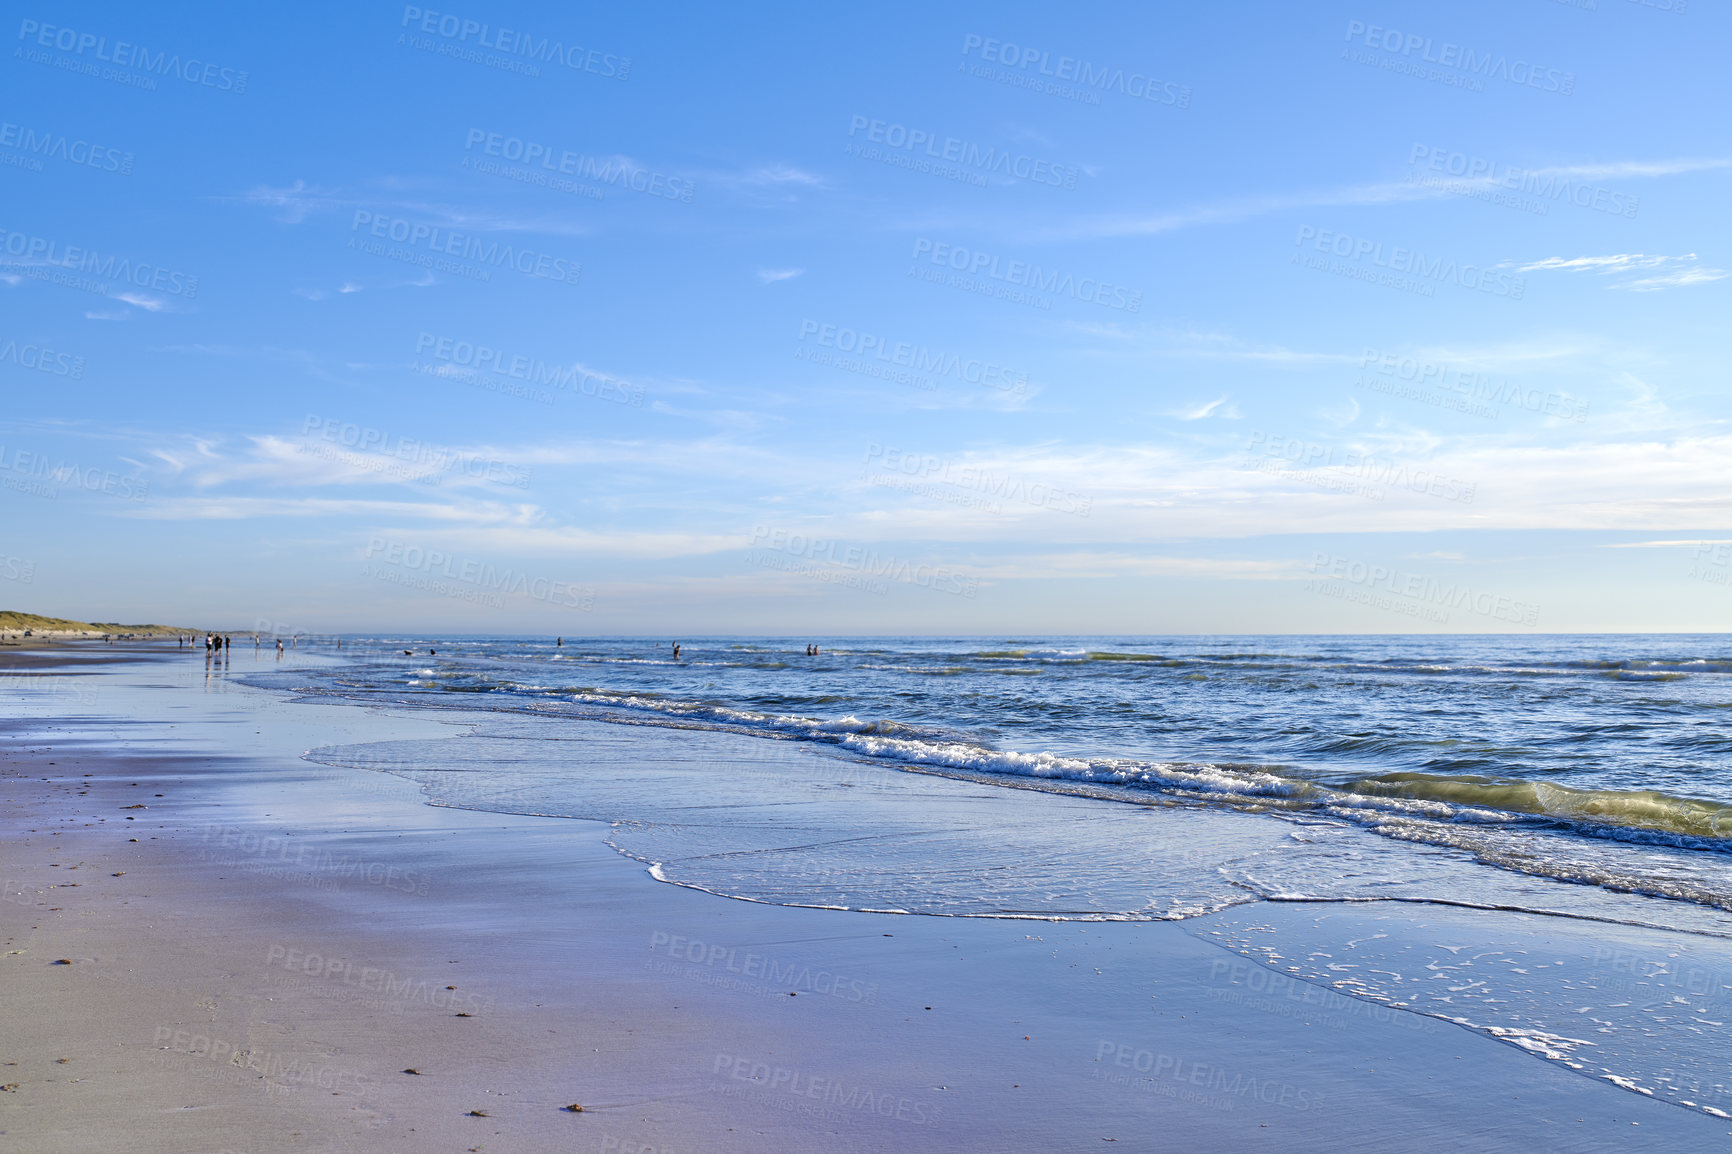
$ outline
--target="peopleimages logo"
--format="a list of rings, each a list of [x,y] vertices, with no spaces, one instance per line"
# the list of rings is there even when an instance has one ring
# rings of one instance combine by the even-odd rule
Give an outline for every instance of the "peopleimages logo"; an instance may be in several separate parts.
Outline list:
[[[527,169],[537,166],[548,173],[575,177],[674,201],[690,203],[696,187],[691,180],[651,171],[620,156],[598,157],[574,152],[551,145],[472,127],[466,134],[465,151],[524,165]]]
[[[1430,607],[1465,610],[1483,616],[1525,625],[1537,625],[1538,605],[1452,581],[1447,584],[1427,575],[1407,572],[1377,563],[1369,563],[1324,552],[1315,552],[1311,568],[1313,574],[1373,591],[1379,590]]]
[[[651,954],[662,952],[675,962],[718,969],[726,974],[759,980],[777,988],[777,992],[800,991],[855,1003],[876,1004],[879,985],[820,968],[815,970],[804,963],[780,960],[772,955],[760,954],[718,944],[711,944],[662,931],[654,931],[649,946]]]
[[[1537,198],[1533,205],[1541,216],[1547,211],[1543,201],[1566,201],[1579,207],[1634,220],[1639,208],[1639,197],[1572,179],[1569,175],[1552,170],[1532,170],[1435,146],[1415,144],[1411,147],[1409,182],[1436,188],[1454,195],[1473,196],[1504,190]],[[1515,207],[1523,207],[1517,198]]]
[[[876,550],[778,528],[759,525],[754,528],[750,548],[772,550],[797,558],[804,558],[837,566],[866,578],[884,578],[969,598],[975,597],[979,581],[947,567],[880,554]],[[821,569],[812,574],[827,572]]]
[[[1461,287],[1515,300],[1521,300],[1525,291],[1525,278],[1510,275],[1495,266],[1484,267],[1440,257],[1430,258],[1418,250],[1397,246],[1385,247],[1384,242],[1304,225],[1299,228],[1295,243],[1302,251],[1308,240],[1315,251],[1353,262],[1368,262],[1377,268],[1425,281],[1453,283]]]
[[[1093,498],[1066,489],[1005,474],[996,474],[981,466],[963,465],[928,454],[917,454],[873,442],[868,445],[864,459],[866,468],[876,465],[890,471],[891,476],[863,474],[864,479],[898,488],[908,487],[894,483],[896,473],[912,481],[941,483],[961,489],[977,491],[987,497],[1019,501],[1032,505],[1081,516],[1089,516]],[[995,505],[989,509],[998,513],[1002,509]],[[919,485],[913,491],[922,491],[927,486]]]
[[[105,36],[25,19],[21,21],[18,39],[34,46],[69,53],[82,58],[88,52],[92,59],[125,68],[134,68],[151,75],[178,78],[188,83],[241,94],[246,91],[249,73],[188,57],[184,61],[179,54],[160,51],[153,54],[148,47],[117,40],[111,47]]]
[[[39,453],[11,448],[0,443],[0,487],[52,499],[57,496],[61,487],[76,491],[98,492],[125,500],[142,501],[148,496],[148,479],[135,475],[121,475],[110,470],[58,459],[51,467],[49,458]],[[10,473],[20,474],[21,477],[6,476]]]
[[[640,386],[593,371],[575,362],[564,365],[466,340],[421,331],[417,337],[416,354],[429,354],[444,365],[476,374],[495,374],[541,387],[571,391],[575,394],[633,407],[642,407],[644,394]]]
[[[446,40],[453,48],[470,45],[543,64],[557,64],[573,71],[581,71],[624,81],[629,77],[631,58],[606,53],[546,36],[542,37],[505,27],[495,27],[476,20],[406,5],[399,26]]]
[[[910,153],[920,152],[925,158],[959,164],[976,172],[1071,189],[1076,187],[1080,170],[1074,165],[1065,165],[947,136],[941,138],[936,131],[875,119],[860,114],[850,118],[849,136]]]
[[[1314,1089],[1250,1075],[1210,1063],[1186,1059],[1181,1056],[1160,1053],[1102,1039],[1098,1044],[1095,1061],[1138,1072],[1155,1083],[1164,1078],[1184,1085],[1200,1087],[1218,1094],[1229,1104],[1254,1103],[1307,1111],[1318,1107],[1324,1099]]]
[[[1009,369],[994,362],[952,354],[907,342],[895,341],[864,331],[803,318],[799,338],[802,343],[813,337],[818,346],[875,359],[896,366],[941,377],[950,377],[969,383],[1021,394],[1027,392],[1028,378],[1025,372]]]
[[[62,269],[110,280],[118,280],[137,287],[193,299],[197,296],[199,277],[142,262],[135,263],[129,258],[102,254],[94,250],[20,232],[0,229],[0,251],[7,257],[21,259],[19,264],[3,263],[0,267],[37,279],[55,279],[42,274]],[[106,284],[73,286],[106,290]]]
[[[17,149],[33,158],[56,159],[74,165],[127,175],[131,175],[134,155],[116,148],[9,122],[0,123],[0,147]],[[41,171],[40,159],[34,159],[31,164],[35,171]]]
[[[1041,293],[1048,293],[1127,312],[1139,312],[1143,292],[1089,277],[1077,278],[1071,274],[1016,260],[1004,260],[993,254],[923,238],[916,238],[912,257],[918,267],[924,257],[926,263],[973,277],[981,277]]]
[[[454,556],[439,550],[429,550],[380,537],[371,537],[365,553],[366,557],[403,570],[461,582],[492,595],[496,603],[499,594],[523,595],[552,604],[588,611],[593,608],[595,587],[536,576],[476,559]]]
[[[837,1122],[861,1115],[876,1115],[918,1125],[936,1124],[943,1107],[895,1093],[847,1083],[793,1068],[777,1066],[745,1056],[718,1052],[713,1062],[711,1073],[749,1084],[752,1088],[776,1092],[834,1108],[824,1110],[821,1115],[825,1121]],[[843,1111],[858,1112],[851,1116]]]
[[[582,264],[531,249],[520,248],[432,225],[378,214],[365,210],[356,210],[351,227],[352,234],[365,228],[368,236],[426,250],[435,256],[444,255],[559,283],[578,284]]]
[[[1514,404],[1533,412],[1578,422],[1586,420],[1590,402],[1573,398],[1561,392],[1542,393],[1538,390],[1494,379],[1487,374],[1367,348],[1361,362],[1362,370],[1374,367],[1377,374],[1437,390],[1458,393],[1464,398],[1489,401],[1500,405]],[[1369,385],[1377,391],[1388,392],[1389,388]],[[1496,416],[1487,409],[1487,415]]]
[[[1398,64],[1396,71],[1419,72],[1418,64],[1438,65],[1460,75],[1458,79],[1474,81],[1476,90],[1482,89],[1484,80],[1498,80],[1562,95],[1573,94],[1574,73],[1521,60],[1510,61],[1506,54],[1479,51],[1448,41],[1435,45],[1431,37],[1382,27],[1356,20],[1349,20],[1345,39],[1386,54],[1382,61],[1372,58],[1358,61],[1368,63]]]
[[[83,376],[85,358],[34,344],[21,344],[14,340],[6,340],[0,347],[0,363],[11,363],[20,367],[54,375],[78,379]]]
[[[967,33],[961,54],[966,57],[976,52],[981,60],[1024,71],[1032,69],[1039,75],[1076,85],[1085,90],[1117,92],[1128,97],[1184,108],[1188,107],[1192,90],[1187,86],[1159,79],[1147,74],[1104,65],[1097,66],[1085,60],[1062,55],[1056,56],[1045,50]]]

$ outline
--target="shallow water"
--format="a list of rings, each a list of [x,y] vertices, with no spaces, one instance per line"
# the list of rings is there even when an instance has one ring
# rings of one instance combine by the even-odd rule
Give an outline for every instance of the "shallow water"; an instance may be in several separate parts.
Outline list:
[[[684,643],[681,664],[639,642],[434,641],[438,657],[356,654],[341,668],[266,676],[265,682],[321,697],[483,713],[487,719],[466,736],[320,748],[311,759],[408,777],[437,805],[610,821],[609,842],[664,880],[741,899],[790,905],[971,917],[1181,921],[1253,967],[1214,993],[1281,1011],[1368,1006],[1487,1035],[1581,1075],[1716,1116],[1732,1117],[1732,1077],[1720,1045],[1732,983],[1732,849],[1718,822],[1729,788],[1724,719],[1732,668],[1707,639],[1415,639],[1101,640],[1035,645],[872,641],[814,658],[773,641]],[[1337,940],[1329,910],[1392,911],[1402,931]],[[1517,912],[1527,929],[1476,937],[1460,907]],[[686,730],[676,742],[645,740],[669,726]]]
[[[1164,799],[1216,807],[1277,809],[1367,828],[1387,837],[1448,847],[1506,869],[1732,908],[1732,881],[1720,852],[1732,844],[1732,662],[1719,637],[1231,638],[820,641],[821,656],[805,657],[803,643],[742,639],[684,642],[678,663],[667,646],[638,641],[471,639],[351,641],[344,669],[293,684],[334,696],[714,729],[835,747],[880,763],[1034,784],[1098,786],[1127,800]],[[493,788],[511,790],[507,774],[496,774]]]

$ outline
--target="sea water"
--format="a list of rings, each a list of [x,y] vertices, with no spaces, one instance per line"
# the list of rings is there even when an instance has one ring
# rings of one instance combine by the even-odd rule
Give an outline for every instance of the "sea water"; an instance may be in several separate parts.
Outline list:
[[[467,723],[449,739],[318,748],[311,759],[414,779],[434,804],[610,822],[609,842],[663,880],[749,901],[931,915],[1100,920],[1177,919],[1285,979],[1485,1033],[1570,1068],[1690,1107],[1732,1116],[1732,1071],[1720,1054],[1732,993],[1732,647],[1718,636],[1097,638],[811,639],[735,638],[656,640],[425,637],[346,639],[341,663],[249,679],[314,697],[462,714]],[[1347,906],[1406,912],[1484,909],[1540,921],[1488,950],[1458,930],[1334,942],[1326,911]]]

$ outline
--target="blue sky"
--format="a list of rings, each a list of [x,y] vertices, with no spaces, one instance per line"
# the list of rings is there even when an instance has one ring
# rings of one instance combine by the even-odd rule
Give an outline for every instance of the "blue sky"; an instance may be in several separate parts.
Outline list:
[[[1728,108],[1725,11],[1679,0],[1513,0],[1488,4],[908,5],[849,11],[808,6],[304,5],[266,9],[8,4],[0,86],[0,606],[79,617],[298,630],[611,633],[1459,632],[1721,630],[1732,624],[1732,438],[1726,423]]]

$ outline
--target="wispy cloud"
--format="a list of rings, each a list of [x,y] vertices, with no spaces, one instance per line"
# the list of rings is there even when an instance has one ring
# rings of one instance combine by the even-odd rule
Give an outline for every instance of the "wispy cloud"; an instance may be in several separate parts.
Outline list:
[[[167,306],[164,300],[136,293],[123,292],[113,294],[112,298],[141,309],[151,312],[163,311]]]
[[[757,274],[758,279],[765,284],[770,284],[799,277],[806,271],[800,268],[792,269],[758,269]]]
[[[1727,271],[1710,268],[1687,268],[1643,278],[1613,286],[1639,292],[1659,291],[1670,288],[1684,287],[1711,282],[1723,279],[1729,275]]]
[[[235,197],[243,203],[276,210],[278,220],[284,223],[299,224],[318,210],[334,207],[335,191],[309,185],[298,179],[292,186],[278,188],[262,184]]]
[[[1598,545],[1602,548],[1632,549],[1692,547],[1732,545],[1732,540],[1724,539],[1669,539],[1637,542],[1611,543]]]
[[[261,185],[232,196],[218,199],[274,210],[280,223],[299,224],[318,214],[345,213],[360,209],[376,212],[401,213],[419,221],[453,229],[466,229],[482,232],[518,232],[571,237],[592,235],[594,228],[557,213],[514,215],[422,198],[407,199],[398,190],[369,190],[310,186],[299,180],[287,188]]]
[[[296,295],[312,301],[321,301],[327,299],[333,291],[340,295],[344,295],[356,293],[363,291],[365,286],[351,281],[346,281],[334,290],[316,289],[292,289],[291,291]]]
[[[1726,271],[1700,265],[1698,256],[1693,253],[1676,256],[1630,253],[1568,258],[1553,257],[1519,266],[1520,272],[1557,271],[1594,274],[1604,276],[1622,276],[1633,273],[1646,273],[1650,275],[1619,281],[1608,287],[1644,292],[1713,282],[1731,275]]]
[[[499,522],[511,512],[494,502],[442,503],[303,497],[181,497],[155,499],[139,506],[134,515],[143,518],[161,520],[243,520],[266,517],[405,517],[420,521]]]
[[[634,559],[662,559],[703,555],[748,547],[751,539],[747,529],[732,533],[713,533],[669,531],[595,530],[571,526],[473,526],[418,530],[418,538],[428,543],[500,554],[524,555],[616,557]]]
[[[758,167],[735,177],[736,183],[762,187],[785,186],[797,186],[813,188],[825,188],[827,184],[823,177],[786,163],[777,163]]]
[[[1298,351],[1277,345],[1256,344],[1226,333],[1192,330],[1159,332],[1155,337],[1160,343],[1153,351],[1163,355],[1205,359],[1299,366],[1308,365],[1361,364],[1363,354],[1311,352]]]
[[[1147,214],[1102,216],[1046,230],[1041,239],[1157,235],[1199,226],[1227,223],[1304,208],[1358,207],[1428,200],[1458,195],[1463,188],[1499,188],[1498,177],[1454,178],[1442,183],[1410,179],[1371,182],[1296,192],[1254,194]],[[1540,167],[1523,170],[1528,177],[1561,181],[1618,177],[1629,179],[1656,178],[1732,167],[1732,158],[1682,158],[1657,161],[1631,161]]]
[[[1226,419],[1239,419],[1240,415],[1236,407],[1230,403],[1226,395],[1211,401],[1167,411],[1163,414],[1183,421],[1194,421],[1216,416]]]
[[[1359,206],[1395,203],[1432,198],[1444,194],[1409,182],[1382,182],[1306,192],[1251,195],[1151,214],[1104,216],[1038,232],[1038,239],[1046,240],[1143,236],[1157,235],[1204,225],[1233,223],[1246,219],[1304,208]]]
[[[826,190],[831,186],[822,176],[787,163],[769,163],[745,170],[715,171],[702,174],[706,182],[763,205],[792,203],[799,200],[801,194]]]

